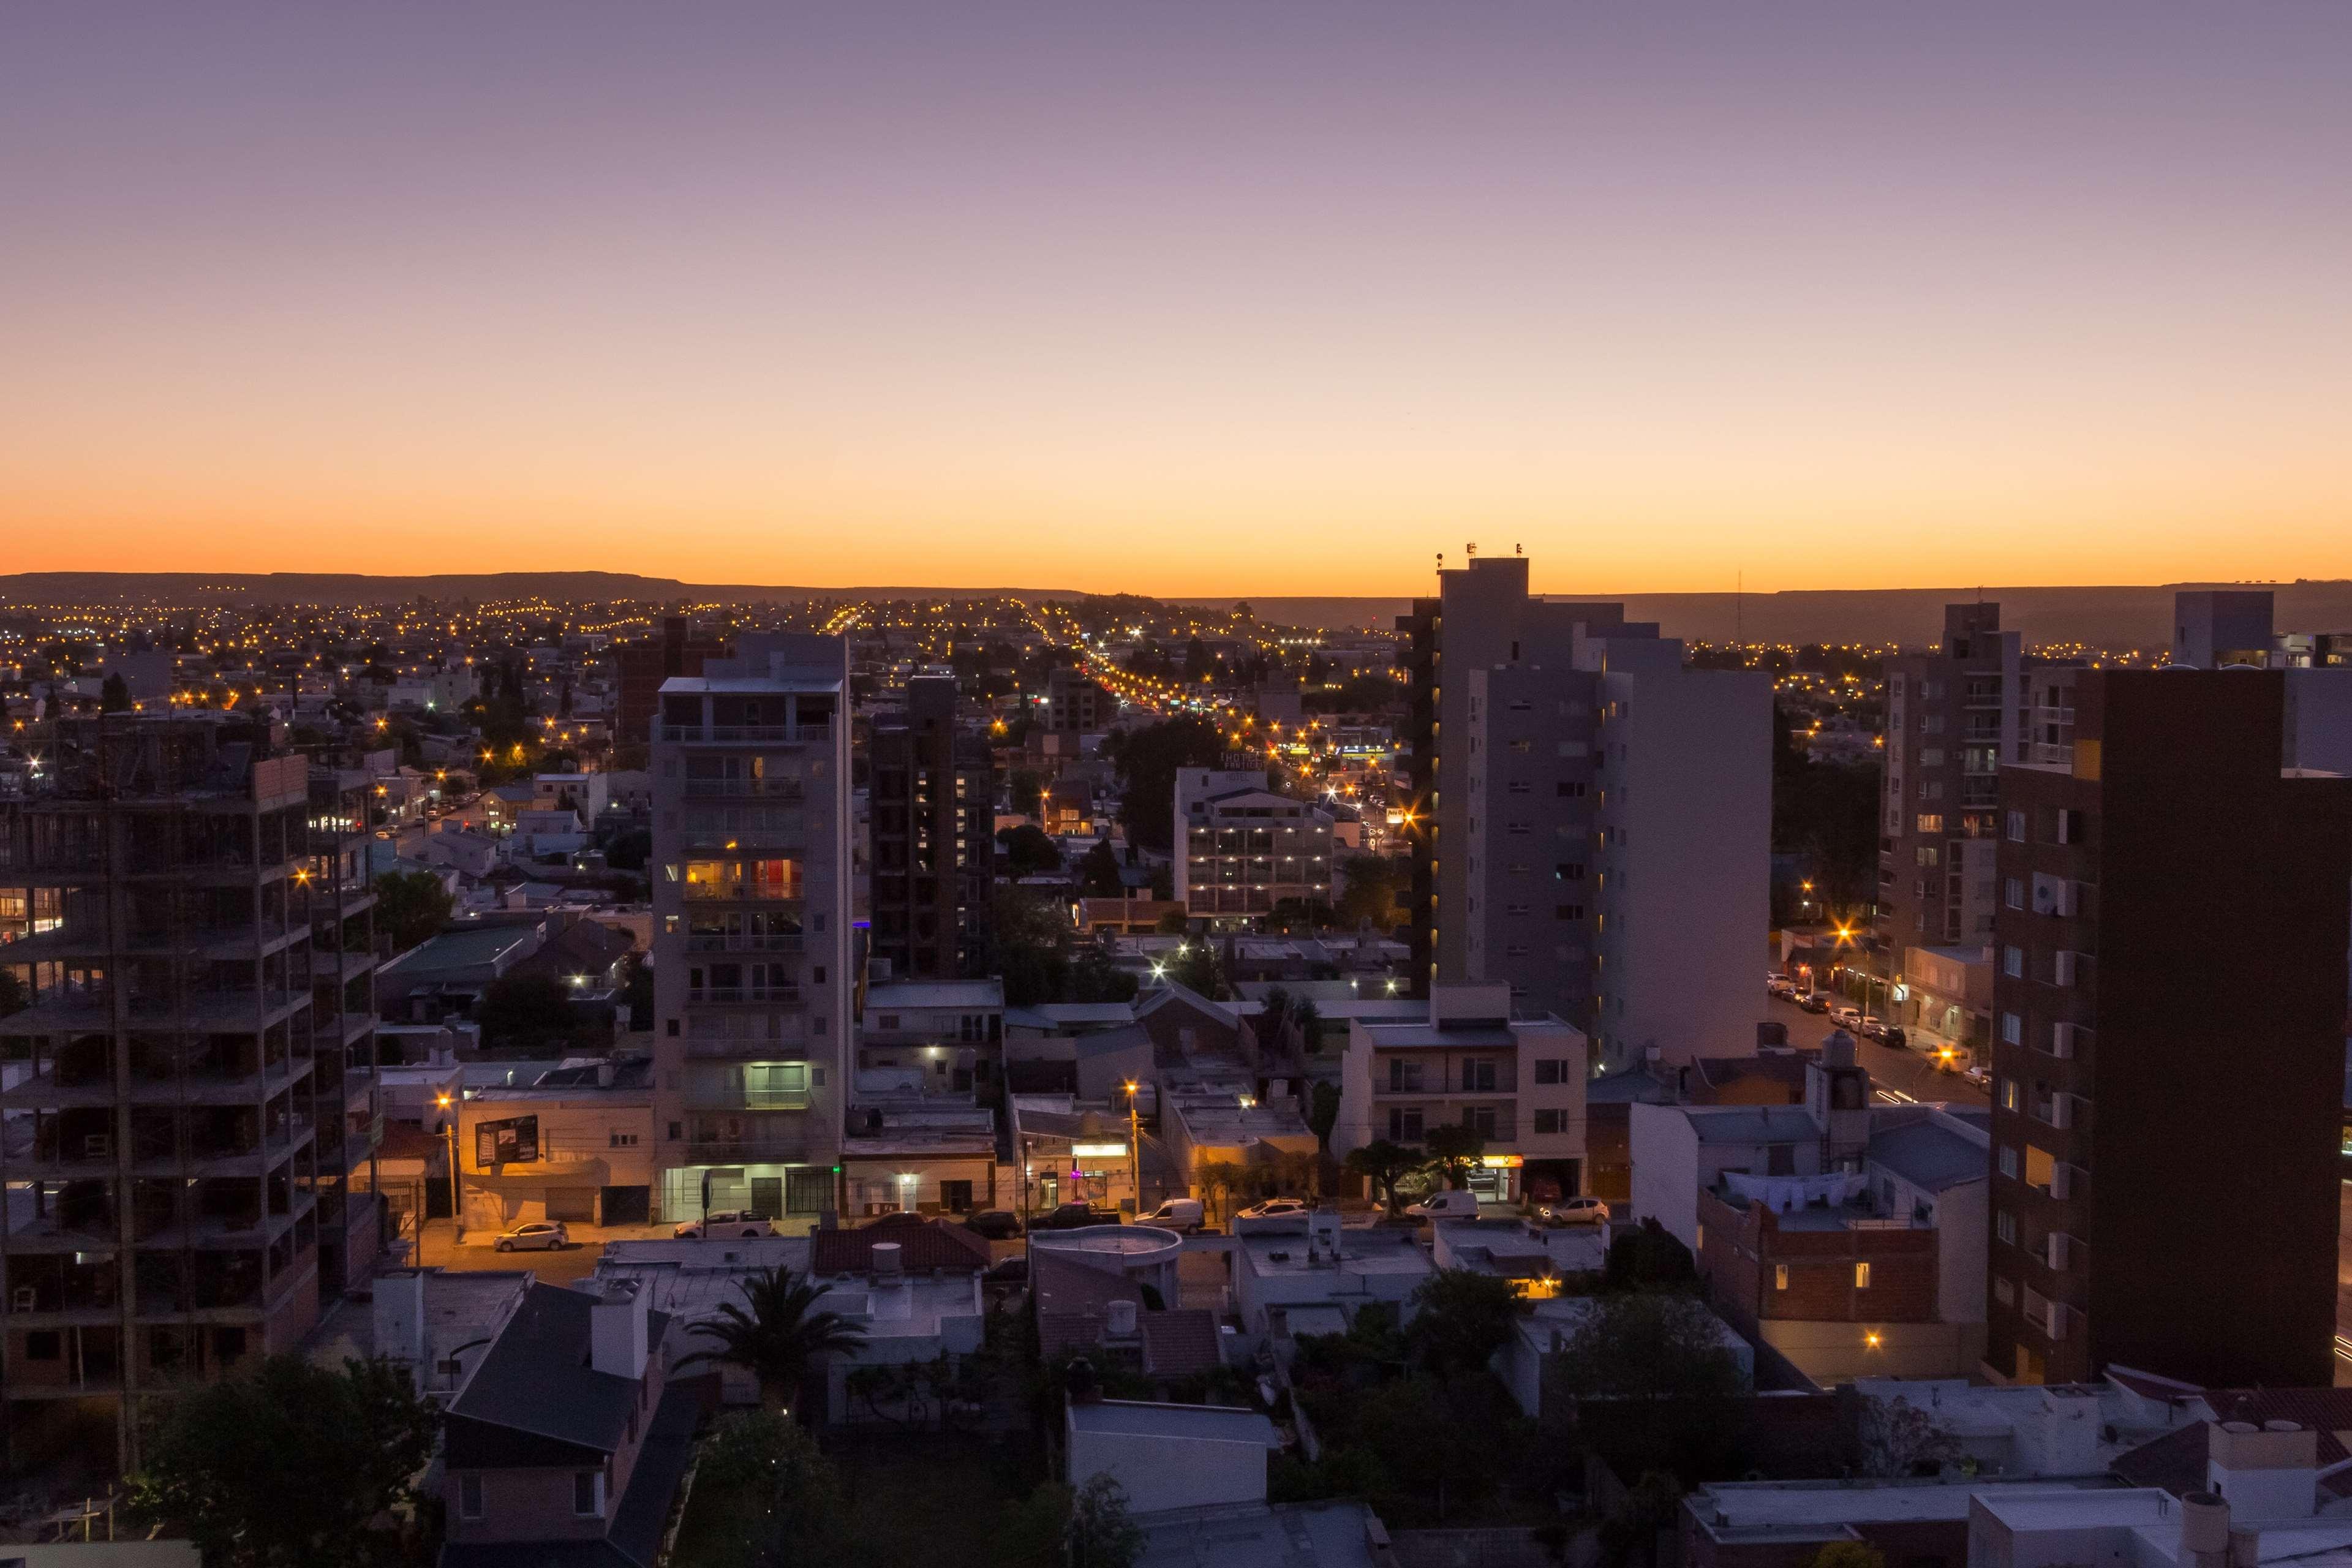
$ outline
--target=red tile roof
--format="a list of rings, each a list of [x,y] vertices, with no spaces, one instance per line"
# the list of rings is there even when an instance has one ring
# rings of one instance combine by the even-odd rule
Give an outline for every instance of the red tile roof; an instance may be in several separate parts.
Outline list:
[[[1139,1324],[1144,1343],[1144,1367],[1148,1374],[1157,1377],[1181,1377],[1207,1373],[1222,1360],[1216,1314],[1206,1309],[1179,1309],[1141,1314]]]

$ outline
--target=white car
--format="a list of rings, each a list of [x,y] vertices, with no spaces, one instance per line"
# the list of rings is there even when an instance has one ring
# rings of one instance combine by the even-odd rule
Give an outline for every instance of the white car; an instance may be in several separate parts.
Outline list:
[[[1839,1005],[1832,1008],[1830,1016],[1834,1024],[1850,1031],[1858,1031],[1862,1022],[1862,1015],[1858,1008],[1849,1005]]]
[[[1610,1208],[1605,1201],[1591,1196],[1571,1196],[1540,1205],[1538,1212],[1544,1220],[1559,1224],[1606,1224],[1610,1217]]]
[[[777,1234],[772,1221],[751,1211],[711,1211],[699,1220],[684,1222],[675,1226],[675,1238],[703,1238],[709,1237],[772,1237]]]
[[[1477,1218],[1479,1214],[1479,1201],[1476,1194],[1466,1190],[1448,1188],[1434,1192],[1425,1200],[1407,1206],[1403,1212],[1407,1216],[1418,1219]]]
[[[1273,1198],[1242,1211],[1237,1215],[1237,1218],[1253,1219],[1308,1214],[1311,1206],[1307,1201],[1292,1198]]]
[[[504,1252],[529,1249],[557,1249],[568,1246],[568,1231],[562,1222],[527,1222],[502,1233],[494,1243],[496,1251]]]

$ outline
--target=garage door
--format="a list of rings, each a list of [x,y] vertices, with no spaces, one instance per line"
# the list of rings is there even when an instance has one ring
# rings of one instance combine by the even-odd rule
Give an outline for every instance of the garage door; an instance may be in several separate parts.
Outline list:
[[[597,1188],[550,1188],[545,1200],[548,1219],[578,1223],[592,1223],[595,1220]]]
[[[608,1186],[604,1189],[604,1225],[647,1224],[650,1216],[650,1187],[642,1185],[631,1186]]]

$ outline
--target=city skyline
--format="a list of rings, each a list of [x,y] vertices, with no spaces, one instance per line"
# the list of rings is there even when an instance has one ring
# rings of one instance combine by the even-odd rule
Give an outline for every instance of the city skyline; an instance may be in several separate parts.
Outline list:
[[[696,20],[593,6],[328,14],[134,5],[17,12],[0,26],[0,185],[13,218],[0,309],[15,373],[0,389],[0,523],[17,570],[365,571],[390,550],[449,571],[589,565],[723,583],[1033,582],[1166,595],[1406,594],[1465,538],[1553,562],[1616,594],[2012,581],[2066,584],[2352,576],[2338,408],[2352,284],[2336,265],[2352,224],[2325,192],[2352,136],[2352,100],[2338,90],[2352,14],[2313,5],[2231,15],[2111,5],[1896,17],[1855,7],[1679,17],[1341,8],[699,13]]]

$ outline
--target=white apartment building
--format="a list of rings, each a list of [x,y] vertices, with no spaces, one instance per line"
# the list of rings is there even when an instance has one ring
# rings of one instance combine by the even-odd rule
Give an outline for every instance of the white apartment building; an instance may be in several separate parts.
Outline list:
[[[1332,897],[1332,816],[1322,808],[1271,790],[1265,771],[1187,768],[1177,773],[1174,801],[1173,896],[1193,918],[1236,924],[1269,913],[1285,900],[1329,903]]]
[[[1769,918],[1771,691],[1765,671],[1686,669],[1682,642],[1623,619],[1622,605],[1530,598],[1523,557],[1475,560],[1467,571],[1443,573],[1442,611],[1422,616],[1417,678],[1433,689],[1431,728],[1415,743],[1429,763],[1431,820],[1413,837],[1433,899],[1416,912],[1436,983],[1501,983],[1519,1016],[1559,1016],[1590,1034],[1598,1062],[1612,1068],[1752,1051],[1757,950]]]
[[[666,680],[652,732],[656,1062],[655,1118],[661,1177],[656,1218],[691,1218],[709,1209],[748,1208],[774,1217],[813,1220],[832,1205],[849,1079],[852,1026],[849,679],[847,643],[838,637],[761,633],[739,639],[737,658],[707,662],[702,675]]]
[[[1556,1018],[1513,1022],[1507,986],[1487,984],[1433,986],[1426,1020],[1395,1025],[1351,1021],[1341,1072],[1341,1100],[1331,1144],[1338,1155],[1379,1140],[1421,1146],[1432,1127],[1454,1123],[1474,1127],[1484,1136],[1485,1154],[1469,1184],[1484,1198],[1512,1202],[1524,1195],[1527,1178],[1542,1175],[1558,1183],[1564,1195],[1580,1192],[1587,1142],[1586,1093],[1591,1051],[1584,1033]]]

